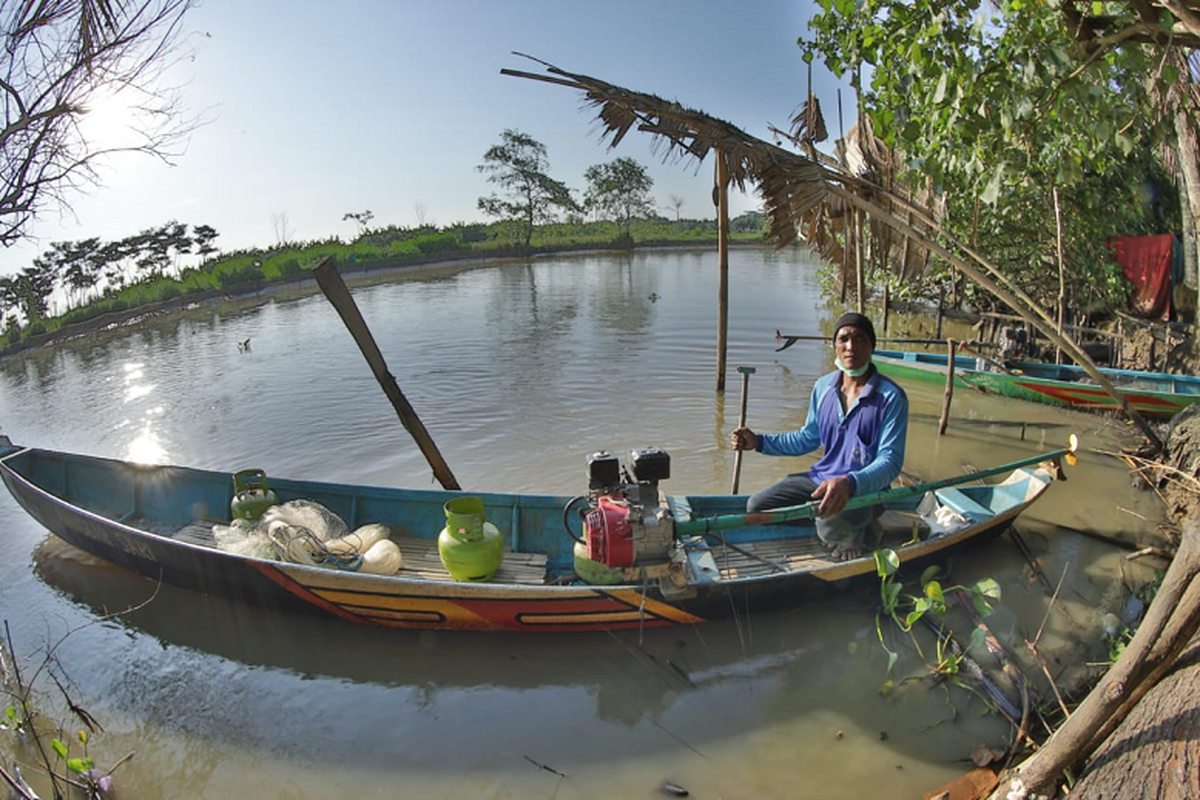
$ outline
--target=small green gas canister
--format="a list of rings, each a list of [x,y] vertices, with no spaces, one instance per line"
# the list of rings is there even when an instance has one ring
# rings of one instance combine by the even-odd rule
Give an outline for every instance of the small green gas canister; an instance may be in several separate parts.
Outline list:
[[[231,502],[232,519],[245,519],[253,522],[258,520],[267,508],[277,504],[278,500],[274,491],[268,488],[265,472],[260,469],[246,469],[234,474],[234,496]]]
[[[484,503],[481,498],[468,496],[449,501],[443,506],[447,525],[439,532],[438,547],[440,559],[444,567],[456,581],[487,581],[493,578],[503,560],[503,536],[494,525],[484,520]]]

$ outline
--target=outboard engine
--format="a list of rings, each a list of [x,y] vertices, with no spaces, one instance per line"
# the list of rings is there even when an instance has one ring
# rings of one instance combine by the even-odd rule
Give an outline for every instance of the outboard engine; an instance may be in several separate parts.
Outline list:
[[[585,515],[585,527],[588,558],[611,569],[664,563],[669,560],[675,540],[673,519],[659,498],[658,483],[670,475],[670,460],[666,451],[656,448],[631,451],[630,456],[632,475],[622,469],[616,457],[606,452],[594,453],[588,457],[589,509]]]

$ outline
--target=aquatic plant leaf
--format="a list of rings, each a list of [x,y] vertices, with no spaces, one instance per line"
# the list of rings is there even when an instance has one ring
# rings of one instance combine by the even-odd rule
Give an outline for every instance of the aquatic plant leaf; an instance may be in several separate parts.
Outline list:
[[[67,760],[67,767],[71,772],[82,775],[93,767],[93,760],[89,758],[72,758]]]
[[[900,583],[886,582],[881,585],[881,597],[885,611],[890,615],[894,615],[902,587]]]
[[[984,578],[977,582],[972,590],[982,595],[994,602],[999,602],[1001,599],[1001,587],[993,578]]]
[[[944,613],[945,609],[945,600],[943,590],[939,581],[932,580],[925,584],[925,595],[932,603],[933,609],[939,613]]]
[[[900,560],[898,554],[892,549],[886,548],[874,551],[874,556],[876,563],[877,574],[881,577],[887,577],[893,575],[898,571],[900,564]]]

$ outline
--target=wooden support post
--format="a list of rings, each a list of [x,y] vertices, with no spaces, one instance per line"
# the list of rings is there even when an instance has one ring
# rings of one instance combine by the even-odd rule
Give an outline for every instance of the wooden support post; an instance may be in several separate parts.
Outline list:
[[[939,287],[939,292],[936,319],[935,338],[942,339],[943,320],[945,295],[945,288],[944,284]]]
[[[1124,369],[1125,365],[1123,349],[1123,343],[1125,340],[1123,317],[1118,316],[1117,321],[1117,336],[1115,362],[1116,367]]]
[[[725,388],[725,379],[727,350],[729,275],[728,252],[729,222],[728,195],[729,175],[724,155],[720,150],[715,150],[716,164],[716,177],[714,191],[716,199],[718,223],[719,295],[718,301],[717,368],[716,391],[723,392]]]
[[[855,250],[856,286],[856,309],[859,314],[864,313],[864,297],[863,250],[866,239],[864,235],[864,221],[865,213],[857,210],[855,215],[858,245]]]
[[[946,381],[943,404],[938,431],[940,436],[945,434],[948,423],[953,392],[955,359],[955,340],[951,338],[946,340],[948,345]]]
[[[883,300],[882,330],[885,335],[888,331],[889,317],[889,308],[890,298],[889,285],[885,283],[884,287]]]

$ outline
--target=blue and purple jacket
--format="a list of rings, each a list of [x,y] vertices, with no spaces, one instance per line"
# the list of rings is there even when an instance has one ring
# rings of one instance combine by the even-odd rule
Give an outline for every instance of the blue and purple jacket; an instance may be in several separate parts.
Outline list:
[[[855,495],[884,490],[901,472],[905,451],[908,415],[908,402],[905,393],[895,382],[883,375],[872,365],[869,379],[848,412],[843,414],[839,389],[841,373],[836,371],[817,380],[812,392],[805,426],[795,431],[773,434],[758,434],[757,451],[768,455],[799,456],[823,447],[823,455],[809,470],[810,477],[818,483],[830,477],[849,475]]]

